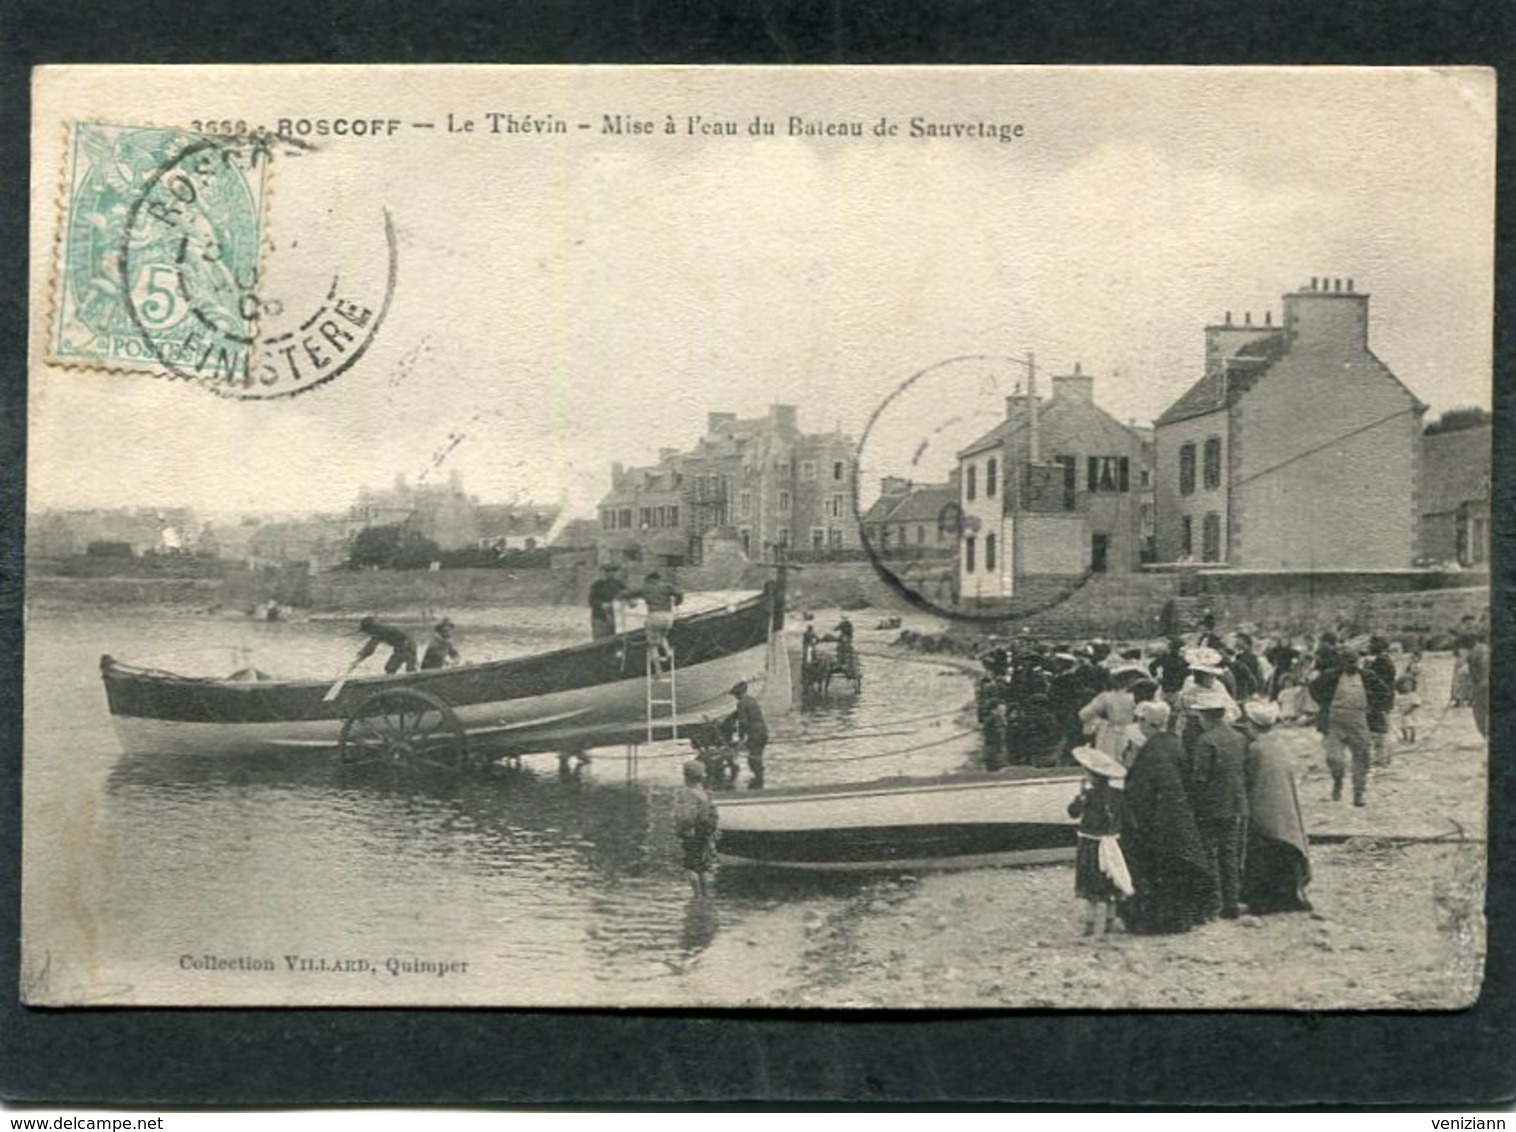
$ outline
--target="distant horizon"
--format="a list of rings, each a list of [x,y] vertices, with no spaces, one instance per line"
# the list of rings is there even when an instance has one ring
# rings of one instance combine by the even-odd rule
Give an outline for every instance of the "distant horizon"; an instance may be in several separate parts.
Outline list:
[[[50,505],[41,509],[32,508],[30,501],[24,514],[28,518],[40,518],[50,513],[101,511],[113,512],[190,510],[198,521],[221,521],[231,518],[239,520],[254,518],[264,521],[293,521],[323,518],[341,519],[348,509],[316,510],[281,509],[265,511],[250,509],[198,508],[187,504],[156,502],[107,505]],[[949,483],[951,470],[941,476],[925,477],[886,473],[875,478],[874,493],[871,498],[864,493],[865,483],[860,479],[858,511],[860,518],[883,494],[883,479],[888,475],[908,480],[912,488],[939,487]],[[480,497],[469,491],[465,484],[463,492],[472,498],[477,506],[554,507],[559,504],[531,498],[505,501]],[[1428,414],[1423,427],[1434,425],[1449,414],[1477,409],[1488,415],[1491,411],[1486,405],[1449,405],[1435,417]],[[562,523],[578,521],[597,521],[598,515],[592,510],[587,513],[564,512]],[[1493,421],[1486,421],[1475,427],[1488,427]],[[1039,400],[1045,400],[1047,395],[1039,393]]]

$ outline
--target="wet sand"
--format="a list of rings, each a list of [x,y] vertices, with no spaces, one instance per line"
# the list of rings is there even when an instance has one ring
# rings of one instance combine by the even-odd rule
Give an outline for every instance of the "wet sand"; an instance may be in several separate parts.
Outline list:
[[[1282,728],[1296,761],[1302,805],[1313,842],[1312,912],[1218,921],[1183,935],[1163,937],[1114,934],[1094,942],[1082,939],[1071,866],[933,873],[826,882],[813,877],[786,881],[768,906],[688,960],[678,990],[683,1004],[867,1008],[1062,1008],[1455,1009],[1477,998],[1485,948],[1485,750],[1467,708],[1441,712],[1447,684],[1444,657],[1429,660],[1419,740],[1414,746],[1394,746],[1391,766],[1372,771],[1366,808],[1332,800],[1319,736],[1310,726]],[[750,882],[728,870],[717,888],[742,893]],[[692,905],[685,913],[697,926],[702,913]]]

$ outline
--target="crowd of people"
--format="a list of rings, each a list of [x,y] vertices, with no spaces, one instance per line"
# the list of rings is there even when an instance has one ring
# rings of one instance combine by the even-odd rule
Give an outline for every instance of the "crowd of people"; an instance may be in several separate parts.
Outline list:
[[[1020,763],[1047,766],[1076,761],[1087,770],[1084,787],[1068,812],[1080,822],[1075,885],[1088,935],[1102,935],[1118,917],[1133,932],[1180,932],[1215,918],[1309,909],[1310,854],[1290,755],[1276,729],[1287,723],[1313,726],[1320,733],[1334,801],[1342,801],[1350,787],[1353,806],[1368,806],[1373,768],[1390,765],[1395,745],[1415,744],[1422,701],[1420,652],[1381,635],[1270,636],[1260,648],[1245,629],[1223,635],[1208,614],[1193,634],[1145,647],[1115,647],[1098,640],[1062,648],[1025,640],[984,653],[976,700],[986,770]],[[1468,616],[1453,637],[1455,666],[1450,706],[1469,706],[1482,736],[1487,729],[1489,656],[1482,626]]]

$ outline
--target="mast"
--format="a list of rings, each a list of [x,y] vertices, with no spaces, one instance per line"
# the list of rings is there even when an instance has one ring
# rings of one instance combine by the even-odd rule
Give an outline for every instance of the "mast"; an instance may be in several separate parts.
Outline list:
[[[1028,401],[1030,430],[1029,445],[1029,462],[1034,465],[1040,463],[1039,413],[1037,393],[1035,361],[1033,353],[1029,350],[1026,355],[1026,364],[1028,372]]]

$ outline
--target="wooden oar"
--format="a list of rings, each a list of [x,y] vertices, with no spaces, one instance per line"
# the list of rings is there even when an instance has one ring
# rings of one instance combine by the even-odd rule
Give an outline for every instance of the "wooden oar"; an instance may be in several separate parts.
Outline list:
[[[323,697],[322,702],[332,702],[340,695],[349,677],[362,661],[355,659],[344,672],[328,690]]]

